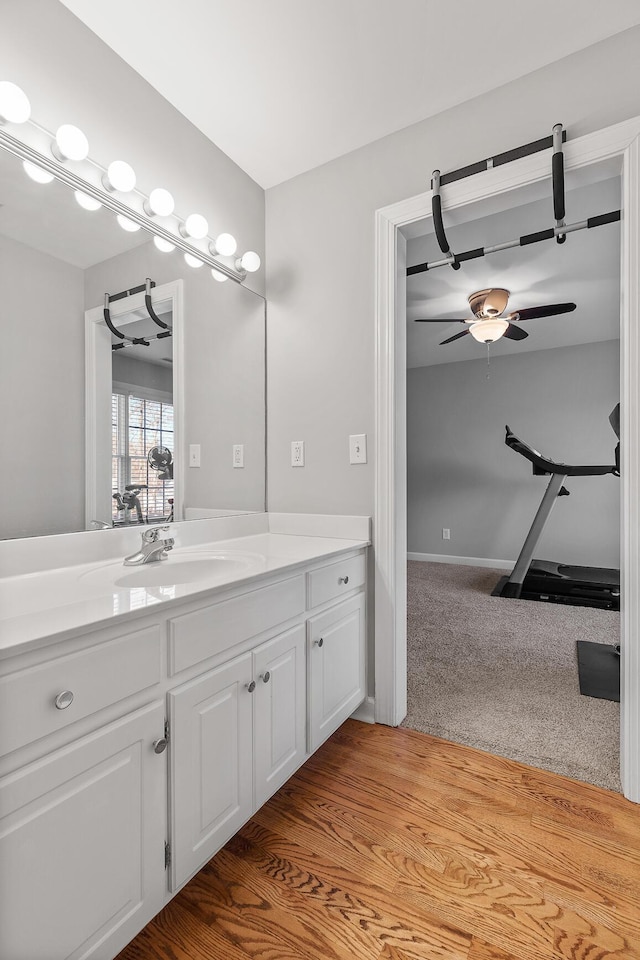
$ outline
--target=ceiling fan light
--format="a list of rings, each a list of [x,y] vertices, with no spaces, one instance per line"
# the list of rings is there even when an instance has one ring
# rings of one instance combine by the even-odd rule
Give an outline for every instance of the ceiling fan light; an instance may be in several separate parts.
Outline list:
[[[479,342],[484,343],[492,343],[501,338],[509,327],[509,321],[496,318],[477,321],[469,326],[469,331],[474,338]]]

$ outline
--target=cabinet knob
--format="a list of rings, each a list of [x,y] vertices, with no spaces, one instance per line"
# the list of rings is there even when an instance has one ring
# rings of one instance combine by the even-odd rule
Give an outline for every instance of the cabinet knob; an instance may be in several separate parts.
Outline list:
[[[270,679],[270,671],[266,670],[265,673],[260,675],[260,679],[262,679],[264,683],[268,683]]]
[[[70,690],[66,690],[59,693],[55,698],[55,707],[60,710],[63,710],[69,707],[72,703],[74,699],[74,694]]]
[[[255,689],[256,685],[255,681],[253,680],[249,683],[245,684],[245,686],[249,693],[253,693]]]
[[[321,637],[318,639],[313,641],[313,645],[317,645],[318,647],[322,647],[324,642],[323,638]]]
[[[162,754],[166,748],[168,744],[168,740],[165,736],[153,742],[153,747],[155,754]]]
[[[349,580],[349,575],[342,577],[339,578],[338,582],[341,583],[348,584]]]

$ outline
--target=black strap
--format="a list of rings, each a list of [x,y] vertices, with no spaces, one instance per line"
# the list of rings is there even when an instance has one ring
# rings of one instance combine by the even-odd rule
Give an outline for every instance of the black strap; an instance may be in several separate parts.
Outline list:
[[[455,270],[460,269],[460,264],[455,256],[450,249],[443,223],[440,190],[440,170],[434,170],[432,177],[433,188],[432,201],[432,213],[437,241],[441,250],[444,254],[452,257],[451,267]]]

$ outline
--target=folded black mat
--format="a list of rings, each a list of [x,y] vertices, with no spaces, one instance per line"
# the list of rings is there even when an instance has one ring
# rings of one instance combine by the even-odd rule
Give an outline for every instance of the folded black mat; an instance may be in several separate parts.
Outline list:
[[[620,658],[614,645],[578,640],[577,644],[579,679],[580,691],[582,695],[619,702],[620,698]]]

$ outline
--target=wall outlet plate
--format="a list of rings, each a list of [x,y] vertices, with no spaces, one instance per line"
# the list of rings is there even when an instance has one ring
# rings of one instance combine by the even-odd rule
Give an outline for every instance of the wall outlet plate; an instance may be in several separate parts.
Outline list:
[[[450,532],[450,528],[442,528],[442,539],[445,540],[450,540],[451,538]]]
[[[291,441],[291,467],[304,467],[304,441]]]
[[[234,444],[233,449],[232,462],[233,468],[244,468],[244,444]]]

